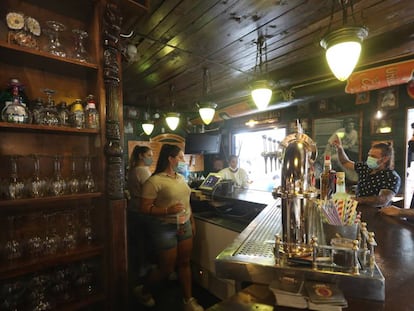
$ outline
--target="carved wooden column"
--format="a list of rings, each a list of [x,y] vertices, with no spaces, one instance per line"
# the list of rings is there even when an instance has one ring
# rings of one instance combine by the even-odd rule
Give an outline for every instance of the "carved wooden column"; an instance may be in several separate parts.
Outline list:
[[[108,221],[109,227],[109,288],[110,304],[109,308],[112,310],[125,310],[127,305],[127,264],[126,223],[126,201],[124,198],[124,186],[125,180],[124,176],[123,149],[121,138],[120,125],[120,111],[122,111],[121,95],[122,91],[120,83],[120,28],[122,19],[120,13],[117,3],[107,2],[105,8],[103,19],[103,53],[104,65],[103,71],[106,95],[106,142],[105,146],[106,164],[106,184],[109,213],[109,217]]]

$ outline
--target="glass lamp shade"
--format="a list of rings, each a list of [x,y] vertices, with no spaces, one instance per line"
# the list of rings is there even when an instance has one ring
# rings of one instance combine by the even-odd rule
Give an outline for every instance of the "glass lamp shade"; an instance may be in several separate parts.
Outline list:
[[[258,80],[253,83],[251,94],[254,102],[259,110],[261,110],[265,109],[268,105],[270,101],[272,94],[271,84],[269,81],[265,80]]]
[[[363,40],[368,34],[368,30],[363,27],[346,27],[332,32],[323,38],[320,43],[322,47],[326,49],[326,59],[331,70],[337,79],[341,81],[346,81],[353,71],[359,59],[361,51],[361,44]]]
[[[199,113],[202,120],[206,125],[210,124],[214,118],[215,112],[217,105],[213,103],[205,103],[203,104],[198,104],[199,109]]]
[[[142,126],[143,130],[146,135],[151,135],[152,132],[154,128],[154,123],[150,122],[146,121],[148,122],[143,123]]]
[[[167,114],[165,119],[167,124],[169,128],[173,131],[178,127],[179,122],[180,118],[179,120],[180,115],[177,113],[172,112]]]

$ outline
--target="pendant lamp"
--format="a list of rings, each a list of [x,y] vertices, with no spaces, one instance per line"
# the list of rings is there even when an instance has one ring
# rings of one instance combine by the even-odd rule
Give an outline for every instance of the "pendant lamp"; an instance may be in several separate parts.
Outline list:
[[[152,132],[154,128],[154,123],[151,119],[150,108],[150,102],[148,96],[146,97],[147,105],[147,110],[144,114],[142,125],[142,128],[145,134],[149,136]]]
[[[251,84],[251,95],[254,102],[258,109],[261,110],[265,109],[268,105],[271,99],[273,91],[272,90],[273,85],[273,81],[263,78],[267,73],[267,69],[264,73],[263,67],[267,68],[267,46],[264,35],[260,35],[257,41],[257,45],[256,62],[254,71],[256,76],[256,80]],[[263,57],[265,59],[263,62]]]
[[[326,51],[326,59],[331,70],[337,79],[341,81],[346,81],[353,71],[359,59],[362,47],[362,42],[368,35],[368,29],[363,26],[348,25],[348,9],[350,9],[352,18],[355,24],[353,12],[353,0],[339,0],[339,1],[341,7],[343,20],[342,21],[343,27],[333,31],[330,30],[335,8],[335,4],[338,0],[332,0],[332,4],[331,17],[327,33],[320,42],[320,44]]]
[[[211,85],[211,80],[208,69],[204,67],[203,74],[203,85],[202,96],[201,100],[197,103],[197,107],[199,108],[199,114],[204,124],[209,125],[212,121],[214,119],[215,111],[216,107],[217,109],[217,104],[209,100]]]
[[[169,112],[168,114],[167,112],[165,119],[167,124],[170,129],[170,130],[174,131],[178,126],[180,119],[180,114],[176,112]],[[173,96],[174,87],[172,84],[170,87],[170,93],[171,105],[172,109],[174,109],[175,103]]]

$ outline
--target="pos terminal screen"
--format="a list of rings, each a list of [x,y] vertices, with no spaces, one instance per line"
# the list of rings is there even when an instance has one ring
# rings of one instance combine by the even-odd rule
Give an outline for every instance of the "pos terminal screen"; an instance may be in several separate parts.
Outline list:
[[[222,177],[219,175],[214,173],[210,173],[203,182],[200,186],[199,188],[205,190],[213,190],[213,189],[220,181]]]

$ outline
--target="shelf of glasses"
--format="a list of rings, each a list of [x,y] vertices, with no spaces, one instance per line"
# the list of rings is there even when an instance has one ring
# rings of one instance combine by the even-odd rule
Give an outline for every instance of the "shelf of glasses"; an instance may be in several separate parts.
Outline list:
[[[27,259],[23,258],[10,261],[3,261],[0,265],[0,280],[23,275],[29,273],[38,271],[47,267],[56,266],[82,260],[102,255],[104,248],[100,245],[94,245],[90,246],[77,247],[75,250],[56,254]]]
[[[0,208],[20,206],[37,205],[64,201],[68,201],[81,200],[97,198],[102,196],[102,192],[95,192],[91,193],[86,193],[72,194],[57,196],[52,196],[37,198],[29,198],[9,200],[0,200]]]
[[[44,51],[30,48],[24,47],[6,42],[0,41],[0,55],[2,60],[7,60],[8,62],[15,61],[25,61],[24,63],[30,64],[41,63],[43,67],[49,67],[44,62],[48,62],[56,64],[58,63],[62,64],[66,64],[69,66],[73,66],[95,70],[99,69],[97,63],[86,62],[82,62],[72,58],[66,57],[60,57]]]
[[[14,123],[4,122],[0,122],[0,129],[14,130],[33,131],[40,131],[54,133],[66,133],[73,134],[71,133],[91,135],[99,134],[99,129],[87,129],[85,128],[79,129],[71,127],[66,127],[52,126],[33,124]]]

